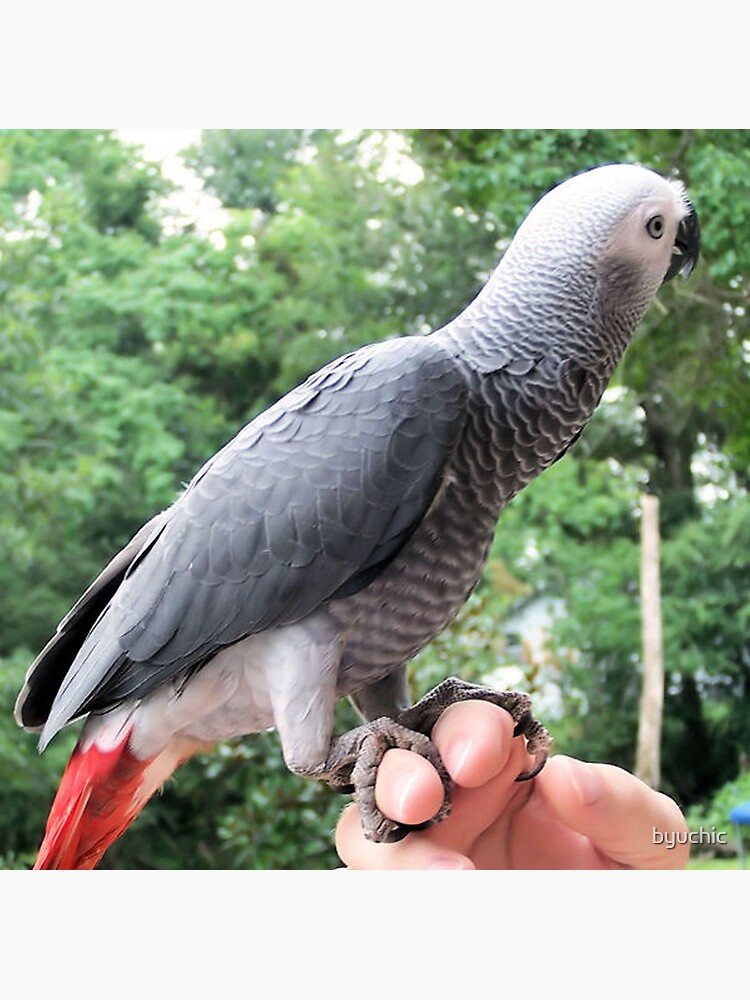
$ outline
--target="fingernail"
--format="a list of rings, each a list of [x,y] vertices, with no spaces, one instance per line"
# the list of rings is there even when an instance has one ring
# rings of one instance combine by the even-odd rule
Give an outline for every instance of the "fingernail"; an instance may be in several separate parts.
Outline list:
[[[594,805],[599,799],[602,791],[600,779],[593,766],[567,758],[566,762],[570,781],[575,789],[580,805],[585,806]]]
[[[438,856],[429,865],[429,870],[467,870],[471,868],[466,859],[461,856]]]
[[[395,782],[393,792],[396,804],[398,808],[398,819],[408,814],[412,799],[412,790],[421,775],[415,770],[402,773]]]
[[[471,754],[474,743],[472,737],[467,739],[458,741],[452,745],[444,758],[444,762],[449,773],[454,780],[458,780],[465,764]]]

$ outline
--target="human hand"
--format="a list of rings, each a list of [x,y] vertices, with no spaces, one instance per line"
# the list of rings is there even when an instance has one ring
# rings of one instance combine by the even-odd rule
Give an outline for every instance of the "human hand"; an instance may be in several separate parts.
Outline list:
[[[451,813],[442,823],[423,831],[414,831],[396,845],[375,844],[364,839],[357,805],[346,807],[336,830],[336,847],[345,866],[355,869],[684,869],[690,845],[680,843],[670,849],[654,842],[654,830],[687,833],[687,826],[678,805],[625,771],[612,765],[584,763],[572,758],[554,755],[536,778],[519,784],[514,778],[529,765],[523,739],[512,737],[513,723],[507,712],[487,702],[471,701],[450,705],[436,724],[432,737],[454,782]],[[395,749],[387,752],[377,774],[376,797],[379,808],[393,820],[416,825],[433,817],[442,803],[443,788],[436,771],[426,760],[409,751]]]

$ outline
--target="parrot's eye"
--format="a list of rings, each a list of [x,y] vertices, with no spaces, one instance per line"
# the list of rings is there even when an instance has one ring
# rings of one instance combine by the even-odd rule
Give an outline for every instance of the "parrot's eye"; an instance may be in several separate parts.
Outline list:
[[[655,215],[647,222],[646,227],[648,234],[654,239],[659,239],[663,236],[665,228],[664,223],[664,218],[660,215]]]

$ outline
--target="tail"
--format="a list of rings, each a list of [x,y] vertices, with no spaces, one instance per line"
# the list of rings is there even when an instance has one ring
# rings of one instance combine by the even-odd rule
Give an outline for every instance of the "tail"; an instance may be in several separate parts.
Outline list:
[[[194,743],[189,749],[183,741],[175,742],[156,755],[142,759],[135,754],[129,744],[130,728],[118,733],[118,743],[88,741],[83,734],[69,761],[50,812],[45,835],[34,866],[34,870],[51,869],[85,870],[94,868],[110,845],[125,831],[151,797],[180,764],[197,750]]]

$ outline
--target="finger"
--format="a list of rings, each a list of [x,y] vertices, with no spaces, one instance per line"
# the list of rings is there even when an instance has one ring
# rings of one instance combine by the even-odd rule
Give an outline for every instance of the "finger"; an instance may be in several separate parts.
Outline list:
[[[456,782],[452,792],[451,812],[443,822],[427,831],[427,836],[436,843],[456,850],[474,858],[473,849],[477,839],[502,816],[507,824],[526,800],[532,788],[531,783],[517,783],[517,775],[528,767],[529,758],[523,738],[513,738],[514,723],[509,713],[490,703],[482,701],[466,701],[452,706],[444,712],[433,731],[433,738],[449,771]]]
[[[438,867],[473,867],[466,856],[473,842],[495,819],[522,787],[515,782],[517,775],[527,766],[528,758],[523,739],[513,739],[514,723],[509,713],[485,701],[469,701],[449,706],[433,728],[432,737],[456,786],[453,790],[451,815],[440,824],[423,833],[414,833],[397,845],[377,845],[365,840],[358,828],[352,825],[350,813],[341,827],[342,860],[364,867],[390,867],[397,865],[413,868]],[[405,750],[391,750],[385,754],[376,778],[376,803],[383,813],[396,821],[413,825],[425,822],[434,816],[443,802],[443,786],[437,773],[423,757]]]
[[[483,785],[501,772],[506,767],[513,744],[513,720],[508,712],[488,702],[476,700],[453,704],[444,711],[433,729],[431,737],[438,749],[449,773],[455,782],[462,787],[473,788]]]
[[[513,723],[509,713],[487,702],[468,701],[449,706],[435,725],[431,737],[438,749],[451,777],[460,786],[477,787],[496,777],[506,767],[512,749],[519,750],[522,740],[512,741]],[[385,815],[398,822],[414,825],[428,821],[436,814],[443,802],[444,792],[440,778],[432,766],[416,753],[394,748],[386,753],[379,767],[376,782],[376,803]],[[506,776],[508,784],[512,784],[522,764],[515,763]]]
[[[427,760],[413,752],[401,749],[393,749],[386,752],[378,770],[375,795],[378,808],[387,816],[395,821],[409,825],[421,824],[433,818],[443,804],[444,792],[442,782],[437,772]]]
[[[506,811],[495,826],[490,828],[478,838],[471,852],[471,857],[478,868],[504,868],[528,870],[586,870],[621,867],[617,863],[605,857],[594,847],[590,838],[570,828],[550,808],[548,804],[529,783],[527,797],[514,810],[515,802]]]
[[[687,827],[678,806],[667,796],[655,791],[631,774],[615,766],[603,764],[589,764],[562,756],[552,757],[536,780],[538,792],[567,827],[587,836],[601,855],[629,868],[650,869],[684,868],[688,860],[689,845],[676,843],[678,833],[686,840]]]
[[[355,870],[414,870],[441,869],[465,870],[474,868],[473,862],[459,852],[435,843],[423,834],[412,834],[399,843],[390,845],[372,843],[364,838],[358,806],[350,805],[343,811],[336,829],[336,849],[343,863],[349,868]]]

